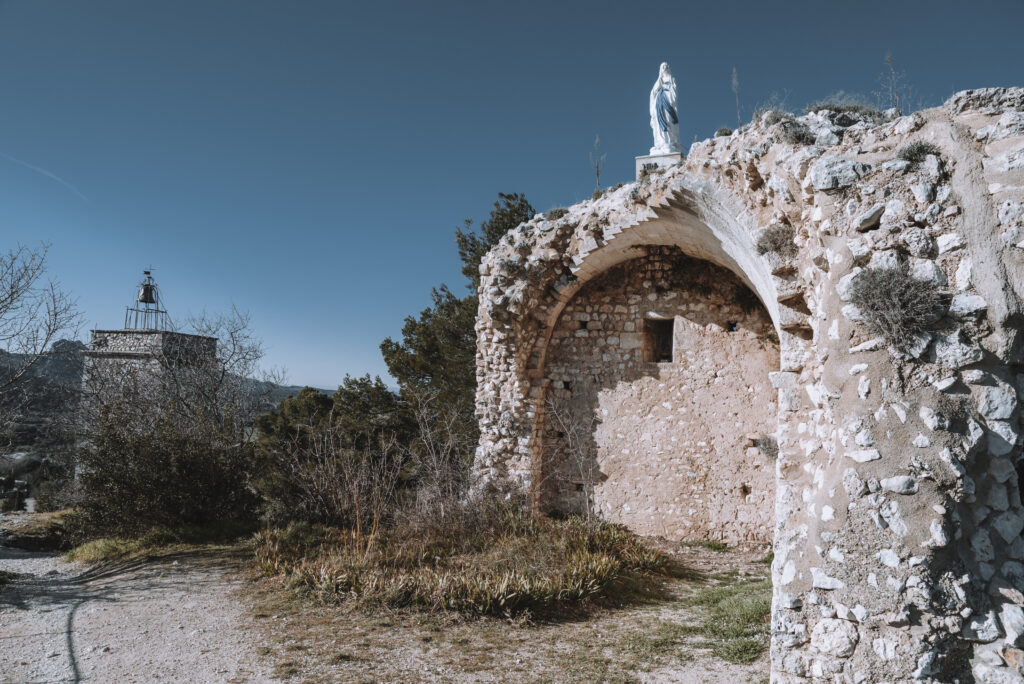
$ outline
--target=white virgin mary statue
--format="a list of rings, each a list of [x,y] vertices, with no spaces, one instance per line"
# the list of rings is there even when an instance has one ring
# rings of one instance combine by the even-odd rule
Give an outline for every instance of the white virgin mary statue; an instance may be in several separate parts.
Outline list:
[[[681,152],[679,137],[677,106],[677,87],[676,82],[670,71],[669,64],[664,62],[660,65],[659,76],[651,91],[650,98],[650,114],[654,140],[654,145],[650,151],[651,155],[671,154]]]

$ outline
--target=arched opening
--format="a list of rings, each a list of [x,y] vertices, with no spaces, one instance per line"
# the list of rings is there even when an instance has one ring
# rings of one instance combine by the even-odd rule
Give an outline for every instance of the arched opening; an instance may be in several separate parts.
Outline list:
[[[779,342],[771,315],[747,285],[729,269],[686,254],[677,246],[641,244],[630,246],[609,268],[589,278],[564,304],[550,329],[539,374],[545,387],[535,426],[540,465],[537,491],[541,508],[551,512],[593,514],[624,524],[639,533],[662,536],[672,540],[719,540],[731,544],[770,544],[774,529],[775,471],[772,449],[777,418],[775,393],[767,373],[779,370]]]

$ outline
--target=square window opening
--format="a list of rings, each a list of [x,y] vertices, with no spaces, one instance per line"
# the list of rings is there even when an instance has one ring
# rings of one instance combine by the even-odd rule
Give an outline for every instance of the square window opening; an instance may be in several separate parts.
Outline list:
[[[646,319],[645,324],[645,345],[648,362],[671,362],[673,358],[674,334],[674,319]]]

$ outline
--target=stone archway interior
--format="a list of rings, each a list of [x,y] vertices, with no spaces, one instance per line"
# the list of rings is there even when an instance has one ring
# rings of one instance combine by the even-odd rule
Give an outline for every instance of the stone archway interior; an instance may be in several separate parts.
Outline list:
[[[771,451],[776,422],[776,395],[767,374],[779,368],[779,350],[772,321],[758,298],[730,270],[687,256],[674,246],[637,246],[628,259],[588,281],[565,306],[551,334],[543,373],[548,385],[542,413],[541,506],[551,511],[598,514],[639,532],[675,540],[720,540],[732,544],[770,543],[774,526],[775,469]]]

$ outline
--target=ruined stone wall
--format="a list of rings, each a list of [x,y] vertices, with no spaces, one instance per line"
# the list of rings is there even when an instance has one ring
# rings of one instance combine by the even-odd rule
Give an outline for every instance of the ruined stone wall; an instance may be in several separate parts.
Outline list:
[[[481,262],[477,411],[482,432],[474,470],[482,483],[540,489],[547,466],[539,445],[553,336],[563,311],[589,282],[637,255],[637,247],[670,246],[731,271],[757,293],[771,317],[780,340],[778,371],[770,372],[778,408],[771,662],[773,682],[1022,681],[1024,672],[1024,512],[1019,491],[1021,406],[1024,377],[1024,88],[997,88],[956,93],[944,106],[906,116],[821,111],[798,117],[772,111],[730,135],[696,143],[683,163],[556,214],[539,215],[508,234]],[[851,290],[865,270],[901,268],[942,295],[942,311],[905,352],[872,333],[864,313],[851,304]],[[792,230],[792,250],[757,250],[758,239],[771,227]],[[928,143],[938,152],[902,159],[911,143]]]
[[[211,358],[216,354],[216,338],[168,331],[124,329],[126,330],[92,330],[89,351],[94,357],[101,354],[114,355],[162,355],[168,359]]]
[[[92,330],[90,348],[84,352],[83,377],[84,400],[83,410],[92,411],[112,399],[141,403],[160,397],[165,385],[185,386],[202,375],[216,359],[217,338],[167,331],[123,329],[119,330]],[[169,378],[169,373],[175,376],[173,383]]]
[[[767,375],[779,365],[773,324],[757,297],[728,270],[686,257],[678,248],[650,247],[637,251],[644,255],[616,267],[589,282],[566,306],[552,332],[544,376],[549,382],[543,406],[541,463],[545,466],[542,508],[585,514],[588,506],[606,519],[624,524],[641,533],[677,540],[717,539],[733,544],[771,542],[773,527],[774,459],[752,445],[754,439],[772,434],[775,428],[775,396]],[[672,336],[671,361],[658,362],[656,321],[666,321]]]

